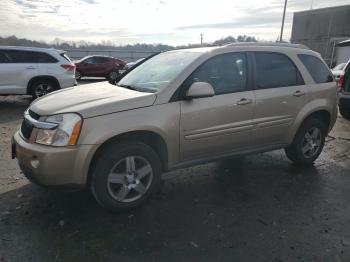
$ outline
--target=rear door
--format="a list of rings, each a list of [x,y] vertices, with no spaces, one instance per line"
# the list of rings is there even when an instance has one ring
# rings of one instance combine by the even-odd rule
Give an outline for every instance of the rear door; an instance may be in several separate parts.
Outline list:
[[[9,61],[9,63],[2,63],[0,66],[0,92],[3,94],[27,94],[27,86],[30,79],[37,75],[38,70],[38,66],[36,62],[35,54],[33,51],[19,50],[2,50],[3,54]]]
[[[246,53],[230,53],[216,56],[203,63],[184,83],[185,91],[194,81],[211,83],[215,91],[215,95],[212,97],[194,99],[181,101],[180,136],[180,148],[182,161],[187,161],[191,159],[216,156],[234,151],[248,148],[252,145],[251,141],[252,121],[254,105],[254,98],[253,91],[249,90],[250,84],[248,71],[248,61]]]
[[[265,146],[283,144],[287,142],[289,131],[296,116],[301,109],[309,101],[309,96],[307,88],[298,69],[291,59],[286,55],[281,53],[265,52],[254,52],[255,70],[255,92],[256,103],[254,117],[254,128],[253,133],[254,143],[258,146]]]

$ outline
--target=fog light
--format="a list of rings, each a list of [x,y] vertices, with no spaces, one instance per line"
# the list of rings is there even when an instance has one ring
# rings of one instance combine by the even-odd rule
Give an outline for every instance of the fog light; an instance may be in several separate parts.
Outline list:
[[[37,159],[32,159],[30,162],[32,167],[34,168],[38,168],[40,164],[40,161]]]

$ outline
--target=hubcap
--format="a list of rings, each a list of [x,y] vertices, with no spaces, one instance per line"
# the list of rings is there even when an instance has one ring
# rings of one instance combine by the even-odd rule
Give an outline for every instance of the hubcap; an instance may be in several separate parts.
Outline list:
[[[121,159],[117,164],[112,167],[108,176],[107,183],[108,191],[111,196],[116,200],[120,202],[132,202],[142,197],[148,190],[151,184],[153,177],[153,171],[151,165],[145,158],[137,156],[128,156],[128,157]]]
[[[81,75],[79,71],[76,71],[75,73],[75,77],[76,79],[80,79]]]
[[[115,79],[117,78],[118,74],[117,72],[111,72],[109,75],[110,79],[114,80]]]
[[[316,155],[318,152],[321,146],[322,138],[322,134],[320,129],[316,127],[309,129],[306,133],[303,140],[302,147],[302,151],[303,155],[307,158],[310,158]]]
[[[40,84],[38,85],[37,85],[35,89],[35,93],[36,97],[40,97],[45,95],[55,90],[54,89],[50,84]]]

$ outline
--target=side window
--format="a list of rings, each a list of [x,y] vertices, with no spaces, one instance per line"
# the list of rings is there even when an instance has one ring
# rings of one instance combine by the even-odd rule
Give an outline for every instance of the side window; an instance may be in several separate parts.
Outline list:
[[[84,63],[89,64],[95,64],[96,62],[95,63],[95,58],[93,57],[91,57],[89,58],[85,60],[84,59]]]
[[[13,63],[55,63],[59,61],[50,55],[42,52],[29,51],[13,50],[12,50],[6,50],[6,53]]]
[[[34,53],[34,52],[27,51],[13,50],[7,50],[6,52],[7,54],[11,59],[13,63],[35,63],[36,61],[36,57]]]
[[[331,82],[333,81],[333,77],[331,73],[324,63],[317,57],[311,55],[299,54],[298,56],[301,61],[307,69],[315,82],[316,83],[324,83]]]
[[[299,85],[303,85],[304,83],[299,71],[291,60],[285,55],[278,53],[273,53],[255,52],[256,76],[256,83],[258,89],[264,89],[282,87]]]
[[[213,86],[216,95],[237,92],[242,91],[246,89],[247,79],[247,61],[246,54],[242,53],[230,53],[216,56],[210,59],[205,62],[194,71],[190,77],[187,82],[188,86],[195,82],[205,82],[209,83]]]
[[[109,62],[109,58],[101,57],[97,57],[95,58],[98,64],[106,63]]]
[[[10,63],[10,60],[4,51],[0,50],[0,63]]]
[[[59,61],[50,55],[46,53],[40,52],[33,52],[36,57],[37,63],[55,63]]]

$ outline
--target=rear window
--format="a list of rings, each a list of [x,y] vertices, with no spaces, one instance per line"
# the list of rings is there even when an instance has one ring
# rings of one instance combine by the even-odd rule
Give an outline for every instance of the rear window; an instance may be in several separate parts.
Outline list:
[[[315,83],[322,83],[333,82],[333,77],[330,71],[324,63],[317,57],[311,55],[299,54],[298,56],[301,61],[307,69],[310,74],[312,77]]]
[[[42,52],[31,51],[13,50],[6,50],[5,52],[8,57],[10,58],[12,63],[56,63],[57,59],[46,53]]]
[[[71,59],[69,57],[66,53],[61,53],[60,55],[69,62],[72,63]]]

